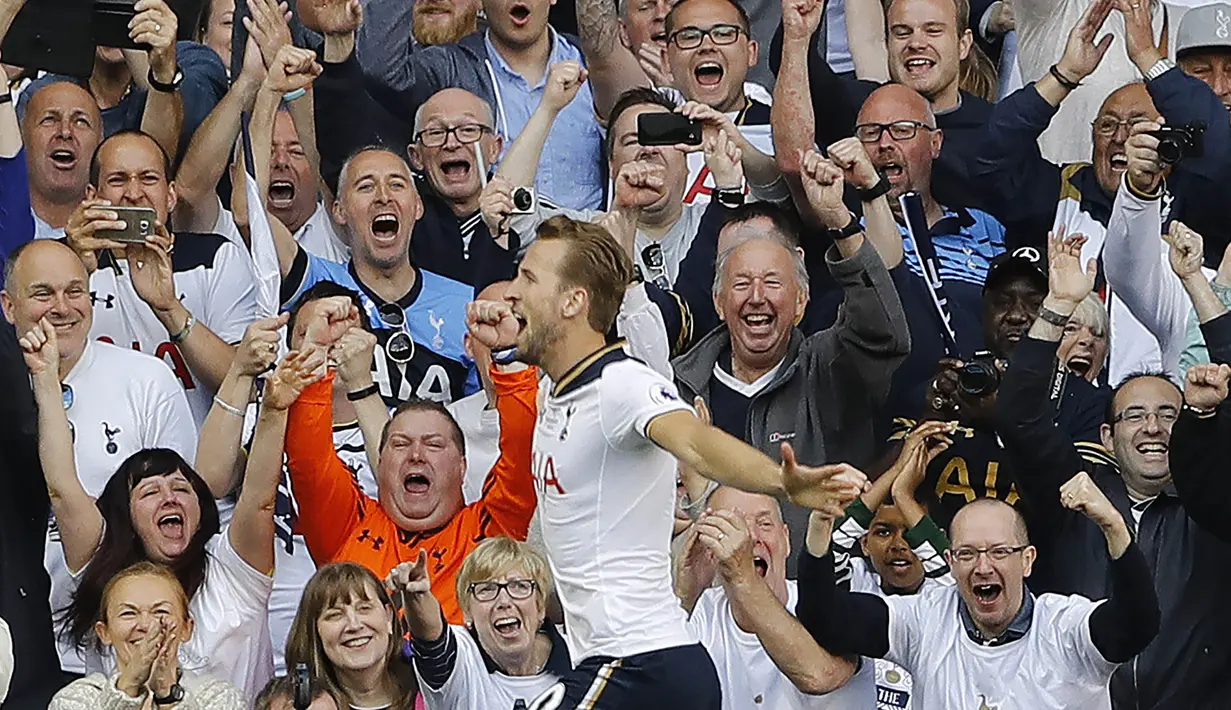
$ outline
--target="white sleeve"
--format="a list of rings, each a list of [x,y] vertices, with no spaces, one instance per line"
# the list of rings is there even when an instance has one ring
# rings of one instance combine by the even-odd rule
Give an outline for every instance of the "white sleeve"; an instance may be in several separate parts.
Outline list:
[[[600,380],[600,415],[604,434],[610,443],[617,448],[632,448],[640,443],[629,440],[646,438],[649,423],[659,416],[678,410],[692,411],[690,406],[679,397],[676,385],[647,366],[634,361],[617,364],[620,369],[617,377],[605,377]]]
[[[457,656],[452,672],[449,677],[439,689],[432,689],[429,683],[425,682],[416,665],[415,671],[421,693],[427,710],[452,710],[456,708],[479,708],[483,699],[478,690],[487,674],[487,669],[471,636],[464,627],[450,626],[445,630],[453,635],[457,651]]]
[[[152,380],[146,389],[145,412],[137,413],[146,427],[142,437],[142,448],[167,448],[175,451],[191,464],[195,461],[198,439],[198,432],[184,390],[170,369],[158,363],[158,367],[149,369]]]
[[[218,215],[214,225],[210,231],[212,233],[225,238],[230,242],[242,248],[247,255],[247,247],[235,221],[233,213],[223,206],[220,199],[214,196],[218,203]]]
[[[906,596],[888,596],[883,599],[888,608],[889,626],[889,650],[885,658],[913,672],[918,666],[918,653],[921,649],[921,639],[924,622],[923,616],[932,606],[925,601],[926,597],[917,594]],[[961,623],[955,618],[954,622]]]
[[[208,568],[209,588],[221,605],[217,608],[224,609],[231,614],[251,619],[264,619],[268,612],[268,602],[273,589],[273,578],[249,565],[235,550],[230,539],[230,525],[212,540],[208,551],[216,563]]]
[[[661,311],[650,299],[646,292],[644,283],[629,287],[625,292],[616,321],[617,333],[628,341],[627,351],[634,357],[643,361],[660,374],[668,378],[674,377],[670,361],[670,353],[671,349]]]
[[[562,215],[578,221],[589,222],[604,214],[596,210],[575,210],[562,207],[555,204],[548,198],[538,194],[534,211],[528,214],[516,214],[510,216],[508,227],[517,233],[522,251],[536,239],[538,226],[554,216]]]
[[[202,320],[224,343],[235,344],[241,341],[247,326],[257,319],[256,278],[252,262],[246,251],[229,242],[220,246],[215,258],[215,264],[209,279],[206,301],[209,305],[208,312],[202,315]]]
[[[2,704],[8,692],[14,669],[14,658],[10,628],[3,618],[0,618],[0,704]]]
[[[1080,674],[1080,680],[1096,686],[1105,684],[1119,665],[1106,660],[1093,642],[1090,627],[1091,614],[1106,600],[1095,601],[1079,596],[1042,595],[1036,601],[1036,609],[1042,605],[1058,608],[1041,615],[1036,610],[1036,619],[1046,620],[1046,626],[1054,636],[1053,648],[1060,657],[1058,666],[1069,669],[1075,674]]]

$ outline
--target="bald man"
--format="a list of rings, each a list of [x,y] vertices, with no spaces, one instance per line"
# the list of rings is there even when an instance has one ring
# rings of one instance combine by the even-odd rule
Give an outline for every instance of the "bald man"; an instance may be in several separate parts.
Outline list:
[[[1064,484],[1059,495],[1066,508],[1083,513],[1103,531],[1111,561],[1109,598],[1101,603],[1078,596],[1032,595],[1026,583],[1037,556],[1020,513],[1000,500],[978,499],[957,513],[951,527],[952,547],[945,553],[958,585],[934,587],[915,595],[887,597],[837,591],[831,552],[814,558],[831,531],[833,521],[813,512],[808,535],[809,549],[800,562],[798,618],[822,646],[834,653],[855,653],[894,661],[913,674],[915,708],[1030,708],[1034,710],[1111,710],[1109,683],[1116,666],[1133,658],[1153,639],[1159,627],[1159,608],[1148,566],[1121,514],[1084,472]]]
[[[197,432],[184,390],[169,368],[150,355],[88,338],[93,314],[88,278],[81,260],[70,248],[54,240],[38,240],[24,244],[12,253],[5,266],[5,287],[0,296],[5,317],[20,337],[45,323],[54,329],[59,357],[59,376],[71,430],[78,477],[89,495],[97,497],[120,464],[130,455],[146,448],[171,448],[190,462],[195,459]],[[48,532],[45,564],[51,579],[51,605],[56,611],[67,606],[74,588],[53,523]],[[61,669],[78,674],[85,672],[85,662],[72,643],[59,640]]]
[[[89,179],[90,161],[102,138],[103,122],[96,102],[85,89],[71,82],[61,81],[39,87],[29,98],[21,124],[22,141],[25,147],[30,187],[30,201],[35,224],[35,238],[58,238],[64,236],[64,229],[72,212],[84,198]]]

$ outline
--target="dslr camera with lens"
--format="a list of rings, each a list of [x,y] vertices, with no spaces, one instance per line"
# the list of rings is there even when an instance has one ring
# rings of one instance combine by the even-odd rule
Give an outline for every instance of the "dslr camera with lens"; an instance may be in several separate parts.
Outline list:
[[[524,186],[519,186],[514,189],[511,196],[512,197],[513,207],[511,214],[534,214],[537,202],[535,192],[532,187]]]
[[[975,398],[984,397],[997,391],[1001,381],[1001,374],[993,354],[988,351],[979,351],[957,371],[958,377],[958,386],[961,393],[966,396]]]
[[[1174,165],[1186,158],[1199,158],[1204,156],[1204,132],[1207,125],[1203,122],[1194,122],[1186,125],[1170,126],[1163,126],[1158,130],[1147,133],[1159,140],[1157,151],[1160,162],[1166,165]]]

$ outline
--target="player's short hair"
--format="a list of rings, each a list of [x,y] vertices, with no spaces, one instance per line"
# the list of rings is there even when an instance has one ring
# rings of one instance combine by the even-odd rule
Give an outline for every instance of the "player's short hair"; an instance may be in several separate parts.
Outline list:
[[[738,12],[740,26],[749,40],[753,39],[750,34],[750,19],[744,7],[736,0],[724,0]],[[668,36],[674,31],[675,18],[679,9],[691,0],[679,0],[668,12],[665,18],[665,25],[664,29]]]
[[[560,215],[549,219],[538,226],[537,239],[543,241],[562,241],[568,244],[567,252],[557,268],[557,275],[565,288],[580,287],[587,291],[589,303],[587,318],[591,328],[600,333],[608,333],[613,326],[628,285],[632,281],[633,269],[631,258],[603,226],[576,220]]]
[[[286,331],[286,340],[287,348],[291,347],[291,335],[294,331],[299,314],[308,303],[326,298],[341,296],[349,298],[358,311],[360,324],[365,330],[370,328],[370,321],[363,303],[358,292],[331,281],[321,281],[309,288],[295,301],[290,310]]]
[[[89,183],[98,188],[102,168],[99,158],[103,149],[109,143],[120,138],[137,136],[145,138],[156,147],[160,156],[164,173],[164,178],[167,182],[171,182],[173,178],[172,159],[160,143],[151,135],[139,129],[124,129],[106,138],[100,142],[91,159],[89,175]]]
[[[392,424],[401,414],[408,412],[434,412],[445,418],[449,425],[451,438],[464,457],[466,453],[465,437],[455,418],[445,405],[439,402],[416,397],[412,398],[398,405],[394,410],[383,428],[380,441],[379,450],[383,451],[388,441]]]
[[[622,114],[635,107],[647,105],[660,107],[669,112],[674,112],[678,106],[674,99],[655,88],[645,87],[636,87],[621,94],[615,102],[608,118],[608,128],[605,147],[609,157],[613,152],[615,138],[614,127]]]
[[[495,579],[518,567],[525,571],[536,584],[536,596],[545,609],[548,596],[553,588],[553,581],[549,566],[542,553],[529,544],[506,537],[492,537],[481,542],[465,559],[456,577],[456,593],[460,608],[468,615],[472,604],[472,597],[469,592],[471,584]]]
[[[275,701],[279,699],[286,699],[289,707],[294,697],[294,679],[288,675],[275,677],[268,682],[255,699],[252,710],[271,710]],[[321,681],[317,678],[310,676],[308,688],[310,697],[313,702],[322,695],[332,695]],[[341,708],[344,704],[334,698],[336,704]],[[293,672],[292,668],[287,672]]]

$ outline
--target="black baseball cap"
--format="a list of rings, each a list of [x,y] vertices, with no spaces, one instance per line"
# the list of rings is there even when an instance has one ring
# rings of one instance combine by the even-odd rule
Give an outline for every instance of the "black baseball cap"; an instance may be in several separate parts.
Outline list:
[[[1010,252],[1004,252],[993,258],[984,284],[984,293],[999,288],[1016,279],[1027,279],[1045,292],[1048,288],[1048,279],[1045,255],[1037,248],[1030,246],[1021,246]]]

